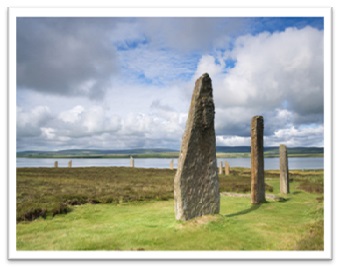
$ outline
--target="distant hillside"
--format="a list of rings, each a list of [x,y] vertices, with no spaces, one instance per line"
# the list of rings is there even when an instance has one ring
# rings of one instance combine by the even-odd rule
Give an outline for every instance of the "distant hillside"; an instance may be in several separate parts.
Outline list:
[[[251,150],[250,146],[216,146],[216,152],[219,153],[250,153],[251,151]]]
[[[55,151],[25,151],[17,152],[17,157],[42,158],[118,158],[134,156],[135,157],[150,157],[169,158],[178,157],[179,151],[177,150],[158,148],[153,148],[151,149],[136,149],[114,150],[85,149],[75,149]],[[249,157],[251,151],[250,146],[217,146],[216,149],[218,156]],[[324,149],[319,147],[293,147],[288,149],[289,156],[312,157],[316,156],[321,157],[323,156]],[[265,157],[277,157],[279,154],[279,147],[265,147],[264,150]]]
[[[114,150],[110,150],[88,149],[74,149],[54,151],[25,151],[17,152],[17,157],[21,157],[44,158],[68,158],[72,157],[77,158],[92,158],[115,157],[125,157],[143,155],[146,157],[156,155],[167,157],[165,156],[169,154],[170,156],[174,154],[177,156],[179,151],[169,149],[155,148],[153,149],[136,149]]]
[[[249,146],[217,146],[216,148],[216,152],[219,153],[250,153],[251,151],[251,147]],[[323,154],[324,150],[323,147],[289,147],[286,149],[290,152],[288,153],[297,154],[302,154],[306,153],[309,154],[314,153],[319,154]],[[279,151],[279,147],[264,147],[264,152],[277,152]]]
[[[324,149],[321,147],[289,147],[287,148],[288,154],[288,156],[293,157],[323,157]],[[228,156],[237,157],[250,157],[251,150],[251,146],[237,146],[233,147],[223,146],[217,146],[216,149],[218,156],[222,156],[224,155],[228,157]],[[264,156],[267,157],[279,157],[279,147],[275,146],[277,147],[264,147]]]

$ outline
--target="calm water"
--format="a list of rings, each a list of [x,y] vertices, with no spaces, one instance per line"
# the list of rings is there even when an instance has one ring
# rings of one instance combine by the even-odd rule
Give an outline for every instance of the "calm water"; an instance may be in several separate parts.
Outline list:
[[[72,167],[96,167],[123,166],[127,167],[130,166],[130,159],[126,158],[122,159],[72,159]],[[58,167],[67,167],[69,159],[50,159],[46,158],[42,159],[24,158],[16,158],[17,167],[53,167],[56,160],[58,161]],[[289,170],[298,169],[323,169],[323,158],[288,158]],[[157,158],[138,159],[134,158],[135,167],[146,168],[169,168],[171,159]],[[243,167],[250,168],[250,158],[217,158],[218,163],[228,161],[231,167]],[[265,158],[265,169],[268,170],[279,169],[279,158]],[[174,167],[177,168],[178,159],[174,159]]]

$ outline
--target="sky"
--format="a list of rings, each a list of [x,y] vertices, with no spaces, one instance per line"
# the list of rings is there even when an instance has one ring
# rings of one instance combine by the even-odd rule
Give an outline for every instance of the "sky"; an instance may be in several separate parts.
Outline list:
[[[212,79],[215,115],[216,146],[250,146],[250,121],[254,115],[264,116],[264,146],[277,146],[285,143],[288,147],[307,146],[323,147],[324,135],[323,18],[295,17],[243,17],[167,18],[129,17],[121,18],[35,18],[23,17],[17,19],[17,99],[16,103],[17,121],[17,151],[34,150],[164,148],[179,150],[184,131],[195,80],[207,71]]]

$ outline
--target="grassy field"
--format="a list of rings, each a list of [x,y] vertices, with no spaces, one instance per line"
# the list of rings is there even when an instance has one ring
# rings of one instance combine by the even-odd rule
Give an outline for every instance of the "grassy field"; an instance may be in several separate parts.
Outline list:
[[[74,168],[70,169],[36,168],[17,168],[17,250],[24,250],[323,250],[323,171],[291,171],[291,194],[284,196],[279,194],[279,171],[266,171],[267,203],[251,206],[249,197],[250,181],[250,169],[234,168],[230,176],[220,175],[221,192],[239,192],[230,196],[221,193],[221,210],[219,215],[201,217],[185,222],[177,222],[174,217],[173,196],[173,179],[175,172],[170,170],[126,168]],[[281,196],[281,201],[274,201],[269,195]]]

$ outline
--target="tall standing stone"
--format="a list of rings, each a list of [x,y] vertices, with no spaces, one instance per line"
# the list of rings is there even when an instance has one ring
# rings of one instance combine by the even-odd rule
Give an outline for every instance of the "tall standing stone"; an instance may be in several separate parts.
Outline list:
[[[58,168],[58,161],[55,161],[54,164],[54,168]]]
[[[130,167],[132,167],[133,169],[134,165],[134,159],[131,155],[130,160]]]
[[[281,144],[280,147],[280,193],[287,194],[289,193],[289,174],[288,163],[287,152],[287,148],[285,145]]]
[[[221,160],[219,168],[219,174],[222,175],[223,173],[223,164]]]
[[[225,163],[225,175],[229,175],[230,173],[230,166],[228,162],[226,160]]]
[[[170,170],[173,170],[174,168],[174,162],[173,158],[170,162]]]
[[[264,157],[263,142],[264,122],[262,116],[254,116],[251,121],[251,203],[256,204],[266,202],[265,195],[264,167]]]
[[[72,168],[72,161],[71,159],[68,163],[68,168]]]
[[[217,171],[216,150],[216,139],[214,126],[215,108],[213,100],[212,85],[209,75],[205,73],[196,82],[191,101],[185,132],[183,136],[177,171],[174,180],[174,194],[175,214],[176,220],[187,220],[196,217],[208,214],[215,214],[219,213],[220,206],[219,183]]]

